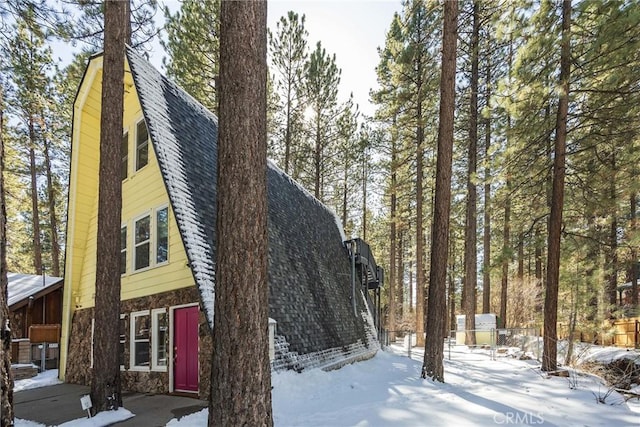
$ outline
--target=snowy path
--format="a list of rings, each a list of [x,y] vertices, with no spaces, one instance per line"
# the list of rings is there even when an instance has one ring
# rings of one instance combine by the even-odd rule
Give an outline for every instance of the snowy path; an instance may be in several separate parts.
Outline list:
[[[413,349],[411,358],[407,357],[406,350],[398,346],[380,352],[373,359],[347,366],[339,370],[328,372],[316,369],[300,374],[290,371],[273,374],[273,414],[276,427],[302,426],[306,427],[369,426],[457,426],[550,426],[565,427],[576,426],[605,427],[640,426],[640,400],[635,398],[625,402],[621,395],[614,393],[607,397],[606,404],[597,403],[596,396],[603,395],[609,390],[596,377],[589,375],[573,375],[569,378],[549,377],[540,373],[538,362],[521,360],[499,355],[496,360],[491,360],[488,352],[483,350],[471,351],[462,346],[453,348],[450,361],[445,347],[445,384],[419,379],[422,362],[422,353]],[[207,412],[206,410],[172,421],[167,425],[195,427],[207,425]],[[624,350],[607,350],[608,361],[624,354]],[[78,426],[87,426],[86,420],[78,420]],[[34,425],[22,422],[21,427]]]

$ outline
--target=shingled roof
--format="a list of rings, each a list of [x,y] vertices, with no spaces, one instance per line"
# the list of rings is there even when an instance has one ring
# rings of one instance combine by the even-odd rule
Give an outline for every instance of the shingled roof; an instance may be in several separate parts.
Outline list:
[[[267,182],[268,194],[270,316],[278,321],[278,332],[284,334],[294,350],[309,353],[366,340],[362,316],[354,315],[351,303],[350,268],[349,257],[343,243],[345,237],[336,215],[272,163],[268,162]],[[151,139],[196,283],[200,290],[209,324],[213,325],[213,309],[215,273],[217,170],[217,118],[192,97],[157,71],[150,63],[128,47],[127,57]],[[362,300],[357,304],[362,311],[367,311]]]

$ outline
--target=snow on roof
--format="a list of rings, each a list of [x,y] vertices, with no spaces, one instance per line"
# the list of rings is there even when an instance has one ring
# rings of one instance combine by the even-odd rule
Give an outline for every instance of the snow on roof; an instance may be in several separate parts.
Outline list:
[[[217,144],[218,122],[217,117],[179,87],[160,73],[147,61],[128,47],[127,57],[153,146],[187,254],[194,279],[199,289],[203,305],[209,324],[213,326],[215,275],[217,172]],[[340,221],[335,212],[318,200],[299,184],[276,166],[273,162],[268,161],[268,169],[280,176],[293,188],[299,190],[297,195],[302,194],[312,201],[317,219],[325,225],[335,222],[335,236],[339,235],[342,243],[346,238]],[[291,210],[299,201],[293,197],[289,200],[282,194],[282,208]],[[325,217],[319,211],[329,216]]]
[[[215,181],[217,162],[216,154],[207,145],[207,141],[217,136],[217,119],[193,98],[164,76],[129,47],[127,56],[153,146],[187,254],[194,279],[199,289],[203,306],[209,325],[213,326],[215,267],[214,263],[215,237],[213,233],[215,226],[215,200],[216,196]]]
[[[8,273],[8,305],[10,306],[19,302],[46,289],[63,281],[63,278],[50,276],[33,275],[14,273]]]

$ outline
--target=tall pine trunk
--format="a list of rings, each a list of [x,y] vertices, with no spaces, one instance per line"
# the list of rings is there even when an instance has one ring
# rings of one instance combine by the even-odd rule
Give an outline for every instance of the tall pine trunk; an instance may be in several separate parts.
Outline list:
[[[465,275],[463,308],[465,316],[465,345],[476,345],[475,325],[477,272],[477,224],[476,220],[477,210],[477,190],[475,182],[477,169],[478,116],[478,91],[479,71],[478,67],[479,43],[479,1],[475,0],[473,4],[473,28],[471,40],[471,83],[469,133],[466,218],[464,256],[464,271]]]
[[[124,70],[125,46],[129,23],[128,1],[109,0],[105,1],[104,23],[104,58],[101,101],[102,105],[100,124],[100,150],[97,245],[96,262],[94,355],[91,388],[92,410],[93,414],[109,409],[108,397],[115,393],[116,405],[122,406],[120,378],[119,345],[120,297],[120,239],[122,196],[121,173],[121,148],[123,125]]]
[[[484,220],[483,243],[483,304],[482,313],[491,313],[491,307],[490,303],[491,297],[491,205],[491,185],[490,181],[491,173],[491,161],[490,157],[491,135],[491,119],[488,115],[485,122],[485,143],[484,152],[485,156],[484,177]],[[485,96],[487,105],[489,105],[489,101],[491,97],[491,65],[487,62],[486,73],[486,91]]]
[[[221,8],[220,70],[217,234],[216,291],[213,334],[214,347],[212,360],[211,397],[209,408],[209,426],[273,426],[271,402],[271,374],[268,345],[267,222],[266,157],[266,28],[267,2],[241,2],[223,1]]]
[[[11,331],[9,321],[8,296],[7,260],[6,245],[6,212],[4,178],[5,159],[4,150],[4,100],[2,87],[0,85],[0,426],[5,427],[13,426],[14,421],[13,400],[13,380],[11,376]]]
[[[499,315],[500,327],[505,328],[507,324],[506,322],[507,312],[508,282],[510,255],[510,243],[511,189],[511,170],[509,155],[507,155],[505,160],[506,166],[506,174],[504,210],[503,241],[501,266],[502,264],[500,299],[500,310]],[[508,71],[510,76],[513,62],[513,35],[511,33],[508,50]],[[509,134],[511,130],[511,114],[507,115],[507,133],[506,150],[509,151]]]
[[[557,316],[559,277],[560,249],[564,192],[565,165],[568,109],[570,69],[571,62],[570,53],[571,7],[571,0],[563,0],[562,7],[562,27],[561,60],[559,82],[560,93],[556,125],[556,133],[554,155],[552,201],[549,224],[546,292],[545,296],[542,371],[548,371],[557,370]]]
[[[638,283],[637,285],[638,277],[637,261],[638,254],[636,245],[631,247],[630,254],[630,272],[629,277],[632,284],[631,289],[631,296],[630,303],[632,308],[636,310],[638,306]],[[634,234],[637,233],[638,226],[637,223],[637,195],[634,191],[630,196],[630,207],[631,229]],[[638,313],[635,310],[634,313]]]
[[[49,212],[51,247],[51,262],[52,260],[51,274],[56,277],[60,277],[60,245],[58,239],[58,231],[59,227],[56,212],[56,194],[54,186],[50,157],[50,143],[45,140],[44,151],[44,156],[47,181],[47,192]]]
[[[322,150],[322,140],[320,132],[320,112],[316,110],[316,121],[315,125],[316,129],[315,141],[314,158],[314,195],[316,199],[322,201],[321,194],[321,172]]]
[[[285,140],[285,146],[284,169],[285,173],[289,175],[290,169],[289,165],[290,163],[291,141],[291,134],[292,118],[291,105],[292,101],[291,97],[292,87],[291,80],[290,76],[287,80],[287,96],[286,117]],[[291,69],[289,66],[289,73],[291,73]]]
[[[366,152],[363,156],[362,169],[362,191],[363,195],[362,200],[362,239],[367,242],[367,189],[368,167]]]
[[[617,234],[618,230],[617,213],[617,168],[615,151],[616,147],[612,146],[610,164],[611,177],[609,183],[610,224],[609,225],[609,243],[605,258],[607,277],[604,286],[604,291],[607,314],[607,318],[614,318],[617,305],[617,300],[618,258],[618,239]]]
[[[440,104],[436,171],[434,213],[432,232],[432,241],[428,306],[426,324],[427,335],[421,377],[425,378],[429,377],[436,381],[444,382],[444,369],[443,365],[445,328],[446,290],[451,194],[452,156],[454,132],[455,89],[457,34],[458,0],[444,2],[444,11],[442,57],[442,67],[440,89]]]
[[[30,164],[29,168],[30,174],[30,179],[32,214],[32,225],[33,263],[35,271],[38,275],[42,274],[42,253],[38,198],[37,179],[37,168],[35,154],[36,137],[35,135],[34,120],[32,116],[30,116],[28,125],[29,129],[29,158]]]
[[[389,339],[395,342],[396,318],[396,274],[397,242],[397,146],[395,137],[396,133],[392,131],[391,140],[391,166],[390,203],[390,216],[391,220],[390,227],[390,237],[389,288],[389,306],[388,329],[390,330]]]
[[[418,120],[417,133],[416,156],[416,259],[416,341],[418,346],[424,346],[425,325],[424,321],[425,317],[425,287],[424,250],[423,203],[423,150],[424,130],[422,126],[422,112],[421,103],[419,100],[418,105]]]

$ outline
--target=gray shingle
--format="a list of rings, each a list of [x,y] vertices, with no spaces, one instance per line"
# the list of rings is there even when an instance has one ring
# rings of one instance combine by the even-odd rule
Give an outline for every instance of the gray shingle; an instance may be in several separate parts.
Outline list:
[[[268,197],[270,317],[277,321],[278,334],[286,337],[292,351],[305,354],[367,341],[363,315],[354,315],[351,303],[350,266],[348,253],[343,244],[344,236],[333,212],[313,197],[279,169],[269,162],[267,177]],[[211,325],[213,321],[213,308],[217,178],[217,118],[183,90],[163,76],[133,50],[128,49],[127,56],[153,145],[194,277],[203,297],[203,305]],[[359,313],[366,310],[362,298],[358,296]]]

